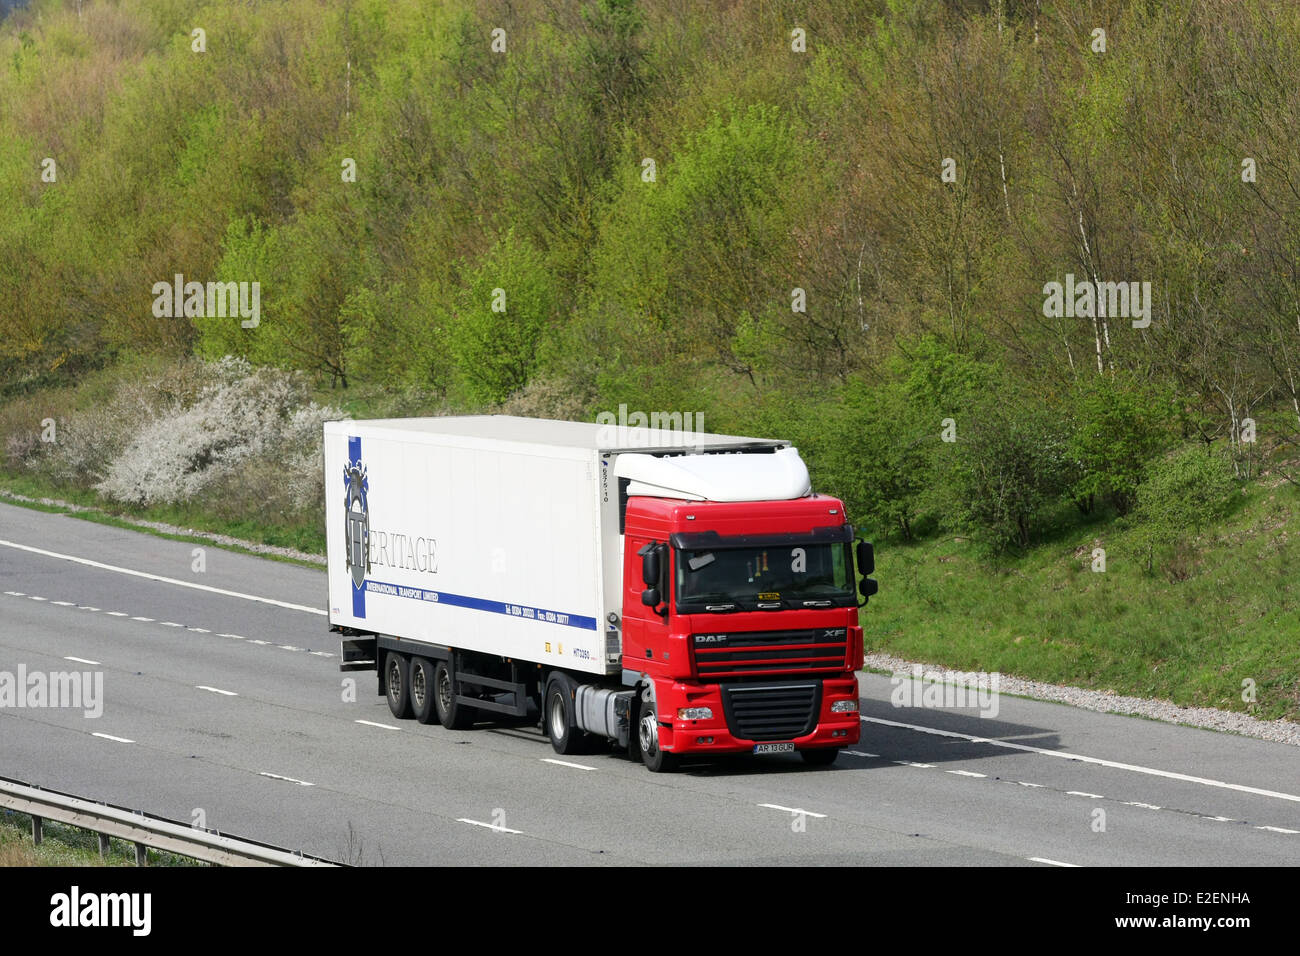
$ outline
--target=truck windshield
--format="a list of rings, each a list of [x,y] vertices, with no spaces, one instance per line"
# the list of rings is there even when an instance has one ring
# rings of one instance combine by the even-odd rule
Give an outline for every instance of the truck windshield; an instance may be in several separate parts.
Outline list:
[[[717,548],[706,550],[680,550],[677,556],[677,605],[680,612],[750,610],[782,607],[853,606],[856,601],[851,579],[848,544],[836,543],[804,543],[746,548]]]

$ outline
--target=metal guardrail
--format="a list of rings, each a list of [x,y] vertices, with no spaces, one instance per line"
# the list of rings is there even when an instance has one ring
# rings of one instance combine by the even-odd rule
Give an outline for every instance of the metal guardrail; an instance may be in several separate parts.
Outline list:
[[[0,776],[0,806],[32,816],[33,841],[40,845],[44,820],[51,820],[98,833],[101,856],[107,853],[109,838],[115,837],[135,844],[137,865],[145,865],[147,848],[168,852],[216,865],[231,866],[251,866],[332,867],[340,864],[277,847],[191,826],[156,816],[37,787]]]

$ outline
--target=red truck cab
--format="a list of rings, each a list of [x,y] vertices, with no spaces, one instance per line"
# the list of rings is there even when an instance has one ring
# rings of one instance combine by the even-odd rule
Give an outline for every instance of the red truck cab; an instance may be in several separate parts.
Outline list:
[[[863,664],[862,631],[858,624],[858,594],[854,584],[853,529],[846,524],[843,504],[834,497],[811,495],[790,500],[696,501],[638,496],[628,498],[624,528],[623,651],[624,684],[644,687],[633,713],[633,744],[651,770],[667,769],[685,754],[799,752],[811,764],[830,764],[841,748],[858,742],[860,731],[857,672]],[[859,546],[859,564],[870,563],[870,545]],[[864,578],[863,594],[873,593],[875,582]]]

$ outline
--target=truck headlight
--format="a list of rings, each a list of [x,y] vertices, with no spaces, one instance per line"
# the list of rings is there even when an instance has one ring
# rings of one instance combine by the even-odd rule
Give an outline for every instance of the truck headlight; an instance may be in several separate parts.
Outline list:
[[[707,720],[713,718],[713,713],[710,707],[689,707],[678,709],[677,714],[678,719],[683,720]]]
[[[833,703],[831,709],[831,713],[853,713],[858,712],[859,706],[857,700],[841,700]]]

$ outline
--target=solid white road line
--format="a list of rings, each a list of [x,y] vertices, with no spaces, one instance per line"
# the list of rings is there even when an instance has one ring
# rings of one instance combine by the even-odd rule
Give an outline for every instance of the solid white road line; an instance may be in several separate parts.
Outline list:
[[[64,554],[0,539],[0,545],[53,558],[65,560],[95,568],[188,588],[261,603],[323,616],[327,616],[327,612],[323,609],[273,599],[172,578],[108,564],[72,555]]]
[[[400,730],[400,727],[361,719],[357,719],[355,722],[363,725],[390,730]]]
[[[539,758],[544,762],[550,763],[556,765],[568,767],[588,771],[594,771],[598,768],[550,758]]]
[[[103,733],[95,732],[91,735],[97,737],[121,743],[134,743],[135,741],[130,739],[119,737]]]
[[[1300,803],[1300,795],[1292,794],[1237,784],[1083,755],[1065,751],[1057,751],[995,739],[976,736],[917,725],[864,716],[861,721],[910,730],[945,737],[962,739],[967,741],[1010,749],[1149,775]]]
[[[72,656],[65,656],[63,659],[68,661],[86,664],[96,666],[102,666],[100,662]]]
[[[822,819],[826,818],[826,815],[809,811],[799,808],[791,808],[783,806],[770,804],[759,804],[760,807],[774,809],[779,811]]]
[[[458,818],[456,822],[460,822],[492,830],[495,832],[515,834],[521,834],[523,831],[516,830],[501,826],[465,818]]]
[[[196,689],[198,689],[214,693],[225,696],[239,696],[237,693],[205,685],[196,685]]]
[[[313,784],[305,781],[268,772],[259,772],[259,775],[274,779],[292,783],[303,786],[313,786]]]
[[[1104,795],[1095,794],[1081,791],[1066,791],[1067,795],[1074,795],[1092,799],[1105,799]]]
[[[1028,858],[1029,861],[1061,867],[1077,868],[1081,865],[1037,857]]]

